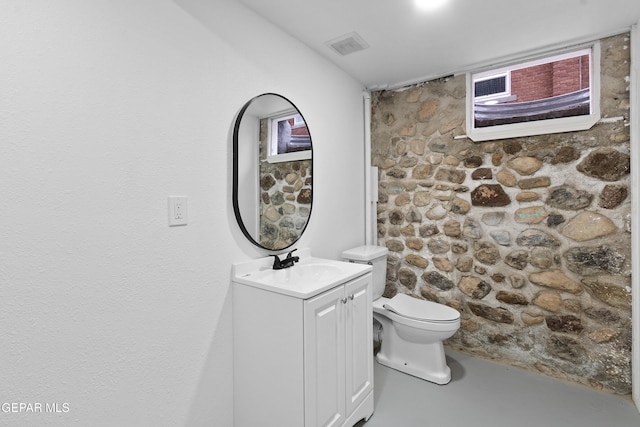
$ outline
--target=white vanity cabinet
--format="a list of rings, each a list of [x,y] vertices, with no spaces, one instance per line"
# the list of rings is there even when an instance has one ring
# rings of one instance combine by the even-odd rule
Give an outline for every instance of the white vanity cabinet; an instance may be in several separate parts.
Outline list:
[[[369,417],[373,411],[373,405],[371,401],[370,412],[357,410],[372,394],[373,386],[371,274],[368,274],[304,302],[305,414],[305,426],[351,426],[361,419]]]
[[[371,293],[371,273],[369,267],[330,288],[310,293],[307,298],[252,284],[233,282],[234,401],[234,426],[239,427],[299,427],[352,426],[361,419],[370,417],[373,412],[372,298]]]

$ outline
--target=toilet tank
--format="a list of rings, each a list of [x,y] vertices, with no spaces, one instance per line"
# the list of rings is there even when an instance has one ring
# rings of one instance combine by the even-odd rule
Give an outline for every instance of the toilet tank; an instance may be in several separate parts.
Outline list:
[[[342,258],[350,262],[367,264],[371,265],[373,269],[372,273],[373,289],[372,298],[375,300],[382,296],[385,288],[387,263],[387,258],[388,248],[374,245],[365,245],[347,250],[342,253]]]

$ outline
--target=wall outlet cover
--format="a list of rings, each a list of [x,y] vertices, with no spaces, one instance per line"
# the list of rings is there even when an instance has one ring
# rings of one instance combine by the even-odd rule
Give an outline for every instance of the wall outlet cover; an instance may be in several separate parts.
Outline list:
[[[168,199],[168,214],[169,226],[187,225],[188,217],[188,202],[186,196],[170,196]]]

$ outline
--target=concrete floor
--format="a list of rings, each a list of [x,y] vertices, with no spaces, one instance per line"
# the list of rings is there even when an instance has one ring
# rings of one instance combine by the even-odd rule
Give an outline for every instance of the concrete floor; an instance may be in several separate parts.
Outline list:
[[[640,427],[640,413],[629,399],[503,365],[452,351],[446,350],[447,360],[452,372],[452,380],[448,385],[441,386],[401,373],[375,362],[374,381],[375,412],[367,423],[362,421],[355,426],[362,427],[582,427]]]

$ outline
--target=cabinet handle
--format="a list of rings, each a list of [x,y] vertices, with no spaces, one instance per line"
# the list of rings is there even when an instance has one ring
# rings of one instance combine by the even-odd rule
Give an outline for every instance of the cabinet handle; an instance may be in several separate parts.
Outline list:
[[[354,294],[351,294],[349,297],[350,300],[353,300],[354,298]]]
[[[341,300],[343,304],[346,304],[348,300],[347,298],[342,298]]]

